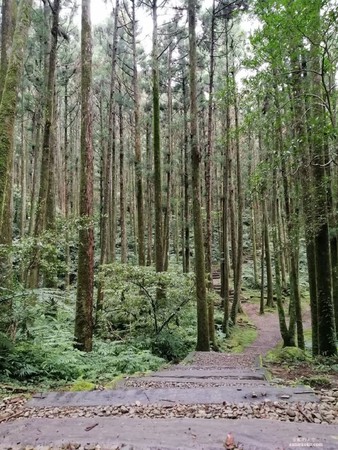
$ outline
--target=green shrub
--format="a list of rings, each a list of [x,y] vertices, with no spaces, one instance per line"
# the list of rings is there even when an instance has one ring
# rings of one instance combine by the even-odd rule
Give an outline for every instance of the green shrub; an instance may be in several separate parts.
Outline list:
[[[311,359],[310,355],[303,350],[302,350],[297,347],[285,347],[283,348],[275,349],[267,353],[265,360],[266,362],[275,363],[293,363],[310,361]]]
[[[330,388],[332,384],[331,385],[331,381],[326,377],[322,376],[312,376],[310,377],[302,377],[301,379],[302,383],[303,383],[312,387],[317,388]]]
[[[189,305],[195,300],[194,278],[193,274],[185,274],[174,272],[166,272],[156,273],[155,268],[147,267],[133,266],[129,264],[116,264],[103,266],[100,277],[105,293],[105,306],[98,323],[98,329],[101,337],[108,338],[119,336],[123,338],[127,335],[134,338],[138,338],[142,335],[149,338],[159,335],[174,323],[180,324]],[[158,295],[159,285],[162,290],[163,296]]]
[[[192,342],[187,339],[183,339],[183,336],[179,335],[179,334],[169,330],[165,330],[159,335],[154,338],[151,343],[152,352],[156,355],[160,356],[168,361],[176,362],[184,358],[193,348]]]
[[[95,384],[87,380],[79,379],[80,380],[76,380],[72,385],[70,390],[73,392],[86,391],[90,391],[94,389],[95,388]]]

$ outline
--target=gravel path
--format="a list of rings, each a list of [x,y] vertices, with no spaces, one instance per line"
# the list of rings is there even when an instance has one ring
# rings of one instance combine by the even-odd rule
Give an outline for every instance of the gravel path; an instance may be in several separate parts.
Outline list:
[[[258,362],[257,360],[260,355],[264,355],[272,348],[276,346],[281,339],[277,314],[275,313],[268,312],[263,315],[259,315],[259,305],[252,303],[246,303],[243,307],[244,311],[247,315],[251,323],[256,326],[258,334],[257,338],[253,344],[249,346],[240,354],[231,353],[229,354],[214,352],[207,353],[203,352],[196,352],[192,360],[191,364],[195,366],[208,367],[256,367]]]

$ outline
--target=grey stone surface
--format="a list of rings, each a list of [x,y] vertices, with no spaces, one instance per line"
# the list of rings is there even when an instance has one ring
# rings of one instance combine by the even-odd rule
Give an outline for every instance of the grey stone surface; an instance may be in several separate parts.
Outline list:
[[[237,421],[216,419],[212,420],[202,419],[151,419],[100,418],[84,419],[23,419],[12,423],[0,425],[0,450],[11,449],[15,450],[27,446],[47,446],[53,443],[53,448],[59,448],[66,443],[76,443],[85,446],[92,446],[99,445],[102,450],[110,449],[159,450],[201,449],[208,450],[224,450],[224,443],[228,433],[232,433],[236,443],[242,444],[244,450],[273,450],[309,448],[319,448],[323,450],[338,450],[338,426],[332,425],[319,425],[304,423],[277,422],[269,420],[242,419]]]
[[[28,402],[27,407],[55,407],[78,406],[115,405],[128,405],[133,404],[137,401],[143,404],[164,404],[169,403],[192,404],[206,404],[228,402],[249,402],[262,401],[267,398],[273,401],[280,400],[291,402],[303,401],[310,402],[316,402],[317,398],[311,389],[306,389],[302,387],[279,387],[265,386],[261,388],[246,386],[241,386],[238,388],[231,386],[223,386],[219,387],[197,387],[184,389],[180,388],[140,389],[120,389],[108,391],[72,392],[55,392],[49,393],[44,396],[36,395]]]
[[[150,376],[152,375],[139,378],[135,378],[135,381],[142,383],[156,382],[163,383],[167,382],[168,383],[182,384],[187,383],[197,383],[201,385],[211,383],[218,383],[223,385],[236,386],[267,386],[271,384],[266,381],[262,380],[254,380],[236,379],[216,377],[181,377],[177,378],[171,375],[167,377],[160,378],[156,376]],[[132,382],[134,378],[131,378],[126,381],[128,382]]]
[[[171,370],[160,371],[153,374],[151,378],[165,378],[169,377],[180,378],[221,378],[226,379],[249,380],[265,380],[265,371],[262,369],[244,369],[246,370],[228,368],[220,369],[211,369],[191,367],[187,366],[186,368],[178,368]]]

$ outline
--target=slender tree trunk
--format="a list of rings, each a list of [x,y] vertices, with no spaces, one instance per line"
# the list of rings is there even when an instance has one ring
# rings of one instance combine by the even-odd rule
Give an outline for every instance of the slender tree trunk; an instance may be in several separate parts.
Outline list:
[[[222,282],[221,290],[223,297],[223,317],[222,330],[227,337],[229,334],[229,302],[230,304],[229,293],[230,265],[229,260],[229,207],[228,209],[229,201],[229,168],[230,134],[230,113],[229,106],[227,103],[226,110],[226,138],[225,153],[223,173],[223,189],[222,222],[222,245],[221,256],[222,254],[221,263],[221,284]]]
[[[114,24],[111,63],[110,87],[109,102],[108,129],[108,139],[107,146],[103,153],[103,185],[102,190],[103,196],[102,201],[102,215],[100,219],[101,223],[100,250],[100,265],[104,265],[113,260],[115,248],[115,204],[111,203],[115,201],[115,162],[116,140],[116,112],[115,101],[116,79],[116,66],[118,39],[118,27],[119,5],[119,0],[116,0],[114,15]],[[102,311],[104,300],[104,295],[101,281],[98,286],[97,295],[97,305],[96,312]]]
[[[153,22],[152,64],[153,114],[153,146],[154,168],[154,186],[155,208],[155,264],[157,272],[163,272],[163,259],[162,212],[162,182],[160,129],[160,105],[159,98],[160,94],[159,89],[158,47],[157,11],[157,0],[153,0],[152,10]]]
[[[265,259],[264,260],[265,252],[265,231],[264,224],[262,224],[261,239],[261,275],[260,296],[260,313],[261,315],[265,313],[264,309],[265,307],[265,301],[264,297],[265,289]]]
[[[314,245],[316,265],[316,279],[318,310],[318,331],[319,351],[320,355],[327,356],[332,356],[337,354],[335,327],[332,295],[331,286],[331,272],[329,238],[328,202],[327,191],[330,181],[328,175],[323,167],[327,161],[325,159],[325,131],[326,121],[325,112],[322,103],[313,98],[311,112],[314,125],[312,135],[314,168],[313,166],[315,193],[315,226]],[[322,66],[322,50],[319,44],[320,40],[319,31],[321,28],[321,10],[322,2],[318,0],[313,3],[313,43],[310,51],[312,58],[311,74],[312,78],[312,92],[313,96],[317,96],[322,90],[322,82],[321,73],[325,70]]]
[[[134,101],[134,115],[135,137],[135,165],[136,187],[137,218],[138,244],[138,250],[139,266],[145,266],[145,250],[144,237],[145,233],[144,220],[144,206],[142,166],[141,145],[140,111],[140,103],[139,86],[136,47],[136,27],[135,4],[135,0],[132,0],[132,15],[133,29],[132,36],[133,58],[133,79]]]
[[[234,282],[234,298],[231,313],[231,317],[233,324],[235,324],[238,310],[240,307],[240,301],[242,277],[243,247],[243,208],[244,204],[242,188],[241,161],[239,137],[239,126],[237,97],[237,93],[235,91],[235,139],[236,161],[237,208],[237,246],[235,250],[236,252],[236,262]],[[235,87],[235,73],[233,69],[233,83]]]
[[[14,139],[15,122],[17,102],[28,36],[28,32],[31,20],[32,0],[21,1],[19,5],[17,21],[13,39],[12,50],[8,62],[7,61],[8,42],[4,41],[4,37],[2,34],[2,43],[7,49],[2,49],[6,56],[2,53],[2,62],[6,68],[5,80],[0,80],[2,92],[0,108],[0,242],[1,246],[5,246],[10,245],[12,238],[12,195],[13,173]],[[0,255],[1,275],[0,279],[2,287],[7,288],[11,286],[11,261],[5,248],[5,253]],[[9,27],[8,34],[12,34],[12,29]]]
[[[257,257],[257,231],[256,210],[256,204],[255,200],[252,201],[251,210],[251,235],[252,241],[253,261],[254,283],[254,287],[258,287],[258,278]]]
[[[272,275],[271,258],[270,247],[269,230],[268,215],[266,201],[264,201],[263,208],[263,217],[264,239],[265,257],[267,281],[267,300],[266,305],[269,307],[273,307],[273,280]]]
[[[3,0],[1,10],[1,53],[0,76],[0,99],[1,99],[5,81],[11,49],[13,41],[13,36],[15,28],[17,3],[16,0]]]
[[[37,193],[39,192],[40,178],[40,170],[42,154],[41,139],[41,109],[38,101],[35,110],[32,121],[32,148],[33,166],[32,187],[30,201],[30,211],[29,234],[31,237],[34,233],[35,227],[36,212],[37,202]]]
[[[150,266],[152,264],[153,256],[152,244],[153,236],[153,222],[152,218],[153,202],[153,196],[152,194],[153,190],[152,175],[153,171],[152,162],[152,154],[151,137],[150,139],[151,131],[151,126],[148,120],[147,122],[146,129],[146,141],[147,163],[147,229],[148,227],[147,236],[147,266]]]
[[[120,163],[119,167],[120,171],[120,218],[121,240],[121,263],[127,263],[127,245],[126,224],[125,201],[125,180],[124,153],[124,122],[122,105],[122,101],[120,101],[119,106],[119,128],[120,136],[119,149],[120,151],[119,156]],[[120,94],[122,97],[121,88],[121,83],[120,86]]]
[[[59,18],[60,10],[61,9],[60,0],[54,0],[52,11],[52,18],[51,41],[49,56],[47,78],[47,84],[45,98],[44,124],[43,129],[42,156],[40,172],[40,184],[35,223],[34,236],[38,238],[45,229],[53,226],[55,215],[53,210],[54,202],[54,175],[55,168],[54,164],[55,142],[53,135],[53,124],[55,109],[55,86],[56,72]],[[36,247],[31,264],[29,279],[29,286],[37,289],[39,281],[40,249]]]
[[[203,228],[202,223],[200,197],[200,165],[201,157],[198,139],[197,118],[197,92],[196,73],[197,69],[196,58],[196,4],[195,0],[189,0],[188,5],[189,35],[189,50],[190,72],[190,122],[191,144],[192,182],[192,187],[194,230],[195,256],[196,289],[197,301],[197,344],[196,349],[199,351],[210,351],[209,337],[208,314],[206,295],[205,268]]]
[[[214,101],[213,97],[214,85],[214,74],[215,64],[214,60],[215,42],[215,0],[213,0],[211,23],[210,50],[209,88],[208,111],[207,147],[207,152],[205,160],[205,178],[206,200],[206,270],[208,278],[208,289],[212,291],[212,187],[213,189],[211,176],[212,170],[213,140],[213,115]],[[210,298],[208,308],[209,328],[210,342],[215,346],[214,303],[211,296]]]
[[[0,243],[1,249],[5,249],[4,254],[0,254],[0,266],[1,270],[0,277],[0,284],[3,289],[12,289],[12,260],[10,254],[8,253],[12,240],[13,201],[12,196],[12,188],[13,180],[11,179],[8,183],[8,194],[6,198],[6,205],[3,206],[6,213],[3,218],[0,230]],[[3,92],[10,54],[13,41],[13,35],[15,30],[16,14],[17,6],[15,0],[4,0],[2,3],[2,7],[1,11],[2,15],[1,30],[1,54],[0,77],[0,101]],[[8,311],[10,311],[13,305],[9,305]],[[12,165],[14,161],[10,160],[10,165]],[[2,315],[6,311],[1,311]],[[24,116],[24,109],[22,112]]]
[[[81,167],[80,190],[80,215],[83,221],[83,224],[79,232],[78,277],[75,324],[75,332],[76,348],[88,352],[92,351],[93,321],[93,296],[94,274],[94,231],[92,222],[93,218],[93,153],[92,130],[92,95],[91,91],[92,81],[92,44],[90,14],[90,0],[82,0],[82,20],[81,43]]]
[[[189,164],[188,147],[189,143],[188,132],[187,104],[186,100],[187,96],[186,87],[186,78],[183,73],[182,87],[184,116],[184,140],[183,144],[184,150],[184,245],[184,264],[183,269],[184,273],[189,273],[190,269],[190,230],[189,197]]]
[[[167,181],[166,188],[166,199],[164,208],[163,233],[163,252],[164,260],[163,267],[166,272],[169,264],[170,242],[170,224],[171,208],[172,186],[172,154],[173,150],[172,123],[172,48],[173,46],[171,42],[169,46],[168,63],[168,87],[167,91],[168,99],[168,146],[166,166],[166,175]]]

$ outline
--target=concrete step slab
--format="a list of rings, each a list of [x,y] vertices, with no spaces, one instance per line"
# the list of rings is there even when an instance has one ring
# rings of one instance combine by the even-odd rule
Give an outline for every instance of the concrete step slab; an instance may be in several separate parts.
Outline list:
[[[212,378],[232,379],[245,380],[266,380],[265,371],[262,369],[257,370],[229,368],[218,369],[202,369],[197,367],[191,366],[184,366],[178,367],[178,365],[175,369],[156,372],[152,374],[152,378],[165,378],[169,377],[174,378],[199,378],[203,379]]]
[[[293,388],[289,387],[277,387],[265,386],[262,388],[245,386],[237,387],[194,387],[193,389],[185,388],[134,389],[121,389],[102,391],[76,392],[54,392],[48,393],[42,396],[36,395],[27,403],[27,407],[59,407],[82,406],[115,405],[131,405],[138,401],[142,404],[199,404],[217,404],[225,402],[229,403],[240,402],[261,402],[267,399],[274,401],[282,400],[288,402],[316,402],[317,398],[312,390],[302,387]]]
[[[154,376],[147,376],[139,378],[130,378],[128,381],[132,382],[134,380],[140,384],[145,383],[169,383],[182,384],[187,383],[204,385],[211,384],[215,384],[227,386],[267,386],[271,385],[266,381],[262,380],[250,380],[226,379],[218,377],[209,377],[203,378],[199,377],[184,377],[178,378],[174,376],[170,376],[161,378]]]
[[[24,419],[11,423],[4,423],[0,425],[0,450],[11,449],[15,450],[29,446],[52,446],[59,449],[64,445],[75,443],[94,449],[96,444],[103,450],[121,449],[128,450],[188,450],[192,449],[205,450],[224,450],[224,444],[227,434],[231,432],[237,444],[241,444],[245,450],[271,450],[295,448],[319,448],[323,450],[336,450],[338,441],[338,426],[321,424],[284,422],[262,419],[247,419],[235,420],[223,419],[144,419],[110,418],[83,418],[79,419]]]

